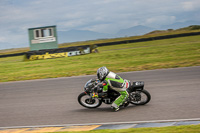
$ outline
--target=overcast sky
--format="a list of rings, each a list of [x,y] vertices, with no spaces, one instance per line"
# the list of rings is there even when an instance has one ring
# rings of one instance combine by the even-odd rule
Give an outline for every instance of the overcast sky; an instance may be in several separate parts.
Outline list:
[[[125,29],[133,26],[142,25],[151,27],[159,29],[161,25],[167,25],[178,22],[193,21],[200,21],[200,0],[0,0],[0,49],[11,48],[25,47],[29,47],[28,36],[28,28],[38,27],[43,26],[56,25],[58,31],[65,31],[74,29],[79,30],[85,30],[96,31],[96,32],[113,34],[117,32],[121,29]]]

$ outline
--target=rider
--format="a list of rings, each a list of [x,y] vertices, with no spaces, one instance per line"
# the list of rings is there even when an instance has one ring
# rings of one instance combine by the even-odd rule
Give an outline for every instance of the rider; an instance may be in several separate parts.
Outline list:
[[[120,96],[117,98],[115,100],[112,104],[111,107],[112,108],[116,111],[120,110],[119,109],[119,106],[123,104],[126,100],[127,99],[129,94],[128,93],[126,90],[130,86],[130,82],[128,80],[124,79],[121,78],[121,77],[114,73],[109,71],[106,67],[102,67],[97,70],[97,78],[102,82],[103,88],[103,93],[105,93],[109,90],[107,89],[112,89],[120,93]],[[93,96],[96,97],[96,96],[97,95]]]

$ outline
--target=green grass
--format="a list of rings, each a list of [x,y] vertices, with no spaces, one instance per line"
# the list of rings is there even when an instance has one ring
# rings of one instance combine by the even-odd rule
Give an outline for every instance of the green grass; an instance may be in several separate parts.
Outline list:
[[[199,133],[200,131],[200,125],[188,125],[184,126],[173,126],[167,127],[151,128],[132,128],[128,129],[114,130],[105,129],[107,130],[98,130],[86,131],[82,132],[84,131],[77,132],[71,131],[73,132],[56,132],[59,133]]]
[[[14,81],[34,79],[51,78],[72,76],[85,75],[96,74],[97,69],[102,66],[107,66],[111,71],[118,72],[122,72],[143,70],[147,70],[165,68],[185,67],[192,66],[196,66],[200,65],[200,35],[196,36],[184,37],[177,38],[145,42],[125,44],[109,46],[99,47],[99,53],[95,53],[79,56],[43,60],[27,61],[23,61],[23,56],[10,57],[4,58],[0,58],[0,82]]]

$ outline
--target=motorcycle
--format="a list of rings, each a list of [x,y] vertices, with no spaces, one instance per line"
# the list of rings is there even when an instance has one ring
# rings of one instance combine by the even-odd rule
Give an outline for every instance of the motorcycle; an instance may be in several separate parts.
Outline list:
[[[98,94],[102,93],[103,89],[102,87],[99,87],[100,82],[98,80],[94,79],[90,79],[85,85],[84,88],[84,92],[80,93],[78,97],[78,101],[81,106],[88,108],[95,108],[99,107],[102,103],[108,104],[112,104],[117,97],[120,96],[120,93],[112,89],[108,89],[107,94],[106,96],[92,97],[94,93],[95,92],[100,93]],[[120,107],[126,107],[130,104],[129,103],[136,105],[144,105],[148,103],[151,99],[151,97],[150,93],[146,90],[144,88],[144,82],[142,81],[135,81],[137,82],[133,82],[131,86],[127,89],[128,94],[129,92],[129,96],[127,99]]]

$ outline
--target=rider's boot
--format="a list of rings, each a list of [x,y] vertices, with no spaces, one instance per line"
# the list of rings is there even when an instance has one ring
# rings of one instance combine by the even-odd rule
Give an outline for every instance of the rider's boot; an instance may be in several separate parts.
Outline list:
[[[120,109],[118,105],[117,107],[117,104],[113,103],[111,106],[112,109],[116,112]]]
[[[115,107],[111,106],[111,107],[115,112],[119,111],[120,108],[119,107]]]

